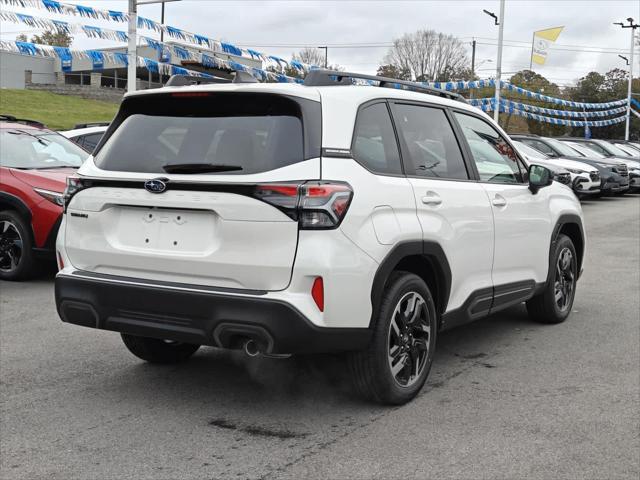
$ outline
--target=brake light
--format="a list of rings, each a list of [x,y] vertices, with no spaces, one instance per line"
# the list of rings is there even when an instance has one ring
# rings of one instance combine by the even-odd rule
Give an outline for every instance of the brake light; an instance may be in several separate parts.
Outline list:
[[[59,251],[56,251],[56,252],[58,267],[59,270],[63,270],[64,268],[64,262],[61,255]]]
[[[311,293],[313,299],[320,311],[323,312],[324,310],[324,294],[323,277],[316,277],[314,281],[312,286]]]
[[[340,224],[346,213],[354,192],[348,184],[337,182],[323,182],[317,181],[300,184],[294,183],[272,184],[260,184],[255,187],[254,196],[278,208],[291,218],[298,221],[301,229],[330,229],[335,228]]]

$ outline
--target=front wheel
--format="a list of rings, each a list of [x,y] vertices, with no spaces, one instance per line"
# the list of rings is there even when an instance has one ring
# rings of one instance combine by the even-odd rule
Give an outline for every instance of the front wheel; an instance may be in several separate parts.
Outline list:
[[[0,214],[0,279],[14,281],[27,279],[32,276],[36,272],[37,262],[33,250],[33,244],[30,232],[30,225],[19,215],[13,211],[2,211]]]
[[[550,266],[554,269],[550,274],[544,291],[526,302],[528,314],[533,320],[543,323],[555,324],[563,322],[570,315],[575,296],[578,273],[578,267],[576,250],[570,238],[560,233],[558,237]]]
[[[420,277],[408,272],[394,272],[387,283],[382,300],[375,319],[373,337],[367,349],[363,351],[350,354],[349,365],[356,389],[365,397],[378,403],[399,405],[407,402],[415,397],[424,385],[430,370],[434,356],[437,330],[436,312],[434,302],[428,287]]]
[[[169,364],[178,363],[187,360],[199,349],[200,345],[136,336],[122,333],[121,336],[124,343],[128,350],[136,356],[141,359],[151,363]]]

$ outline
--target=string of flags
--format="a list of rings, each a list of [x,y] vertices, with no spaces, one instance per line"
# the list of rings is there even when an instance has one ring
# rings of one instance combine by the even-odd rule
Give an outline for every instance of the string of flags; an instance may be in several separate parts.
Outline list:
[[[551,124],[558,125],[576,127],[603,127],[617,124],[625,121],[626,115],[620,116],[612,119],[591,121],[583,120],[584,121],[569,120],[544,116],[516,108],[510,108],[506,102],[501,101],[499,108],[500,113],[508,113],[534,120]],[[494,111],[495,105],[495,100],[484,102],[485,99],[471,99],[470,103],[475,106],[486,112]]]
[[[581,112],[577,111],[569,111],[545,108],[504,99],[501,99],[501,105],[503,105],[511,111],[516,109],[535,113],[539,113],[564,117],[576,118],[595,117],[605,117],[624,112],[626,111],[626,106],[624,106],[612,109],[599,111],[585,111]],[[475,99],[468,100],[474,105],[478,106],[482,104],[495,104],[495,98],[491,97]]]
[[[104,60],[121,65],[126,65],[127,54],[102,50],[79,50],[62,47],[39,45],[30,42],[8,41],[0,41],[0,51],[16,53],[24,55],[56,58],[60,59],[63,71],[71,70],[71,63],[73,59],[91,59],[94,71],[105,69]],[[214,68],[232,71],[244,71],[265,82],[290,83],[302,83],[303,80],[282,74],[244,65],[231,60],[224,60],[209,54],[193,52],[178,46],[171,46],[175,52],[183,52],[176,55],[185,60],[192,60],[202,64],[205,68]],[[170,74],[162,70],[150,69],[155,73],[161,73],[166,75],[179,74],[174,71]],[[162,63],[148,59],[147,64],[138,65],[142,67],[155,64],[148,62]],[[212,76],[197,71],[202,76]],[[195,74],[193,70],[188,70],[189,74]],[[187,71],[181,67],[175,67]]]
[[[501,90],[505,90],[519,94],[532,99],[569,107],[588,109],[594,109],[594,110],[621,106],[627,103],[626,99],[617,100],[612,102],[595,103],[577,102],[549,96],[522,88],[505,81],[501,80],[500,85]],[[490,80],[468,81],[430,82],[423,82],[424,85],[449,91],[472,89],[476,89],[488,87],[495,87],[495,79]]]
[[[163,32],[169,37],[201,48],[203,47],[218,52],[278,65],[281,70],[289,66],[301,71],[309,71],[313,66],[297,61],[289,61],[277,56],[264,54],[255,50],[243,48],[205,36],[160,23],[138,15],[137,20],[138,28],[150,30],[159,33]],[[126,12],[107,10],[103,10],[85,6],[60,2],[56,0],[0,0],[3,4],[14,7],[39,9],[62,15],[90,18],[120,23],[128,22],[129,17]],[[71,28],[69,23],[13,12],[5,12],[5,20],[45,28]],[[126,32],[95,27],[90,27],[94,32],[96,38],[108,38],[112,40],[114,36],[126,34]]]

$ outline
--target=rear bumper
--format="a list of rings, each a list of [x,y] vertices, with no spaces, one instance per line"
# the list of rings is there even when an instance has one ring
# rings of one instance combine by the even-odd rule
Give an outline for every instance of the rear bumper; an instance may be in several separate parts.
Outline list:
[[[82,326],[142,336],[224,348],[239,348],[243,340],[252,339],[260,345],[265,353],[283,354],[294,353],[315,353],[360,350],[367,346],[372,332],[367,328],[326,328],[314,326],[299,310],[284,301],[262,298],[258,295],[233,295],[223,292],[195,290],[143,283],[125,282],[109,278],[88,278],[70,274],[59,274],[55,281],[55,296],[58,313],[64,322]]]

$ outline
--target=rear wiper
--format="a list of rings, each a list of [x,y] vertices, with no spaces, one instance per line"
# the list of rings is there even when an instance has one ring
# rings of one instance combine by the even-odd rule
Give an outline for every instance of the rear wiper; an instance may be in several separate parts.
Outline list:
[[[225,172],[230,171],[240,171],[244,169],[240,166],[234,165],[217,164],[195,163],[185,163],[183,164],[167,164],[162,167],[165,172],[170,173],[182,174],[201,173]]]

